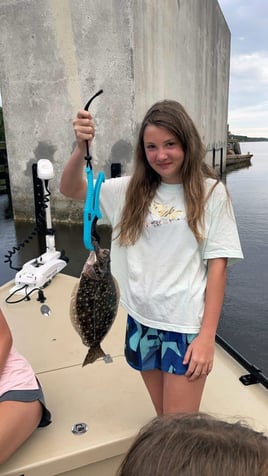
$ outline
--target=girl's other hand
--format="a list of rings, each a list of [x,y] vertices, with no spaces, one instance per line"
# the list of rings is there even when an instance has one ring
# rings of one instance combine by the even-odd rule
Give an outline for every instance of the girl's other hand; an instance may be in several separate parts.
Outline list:
[[[184,359],[183,364],[189,364],[188,369],[185,375],[189,380],[189,381],[193,381],[201,377],[207,376],[211,372],[213,365],[215,345],[215,339],[207,338],[200,334],[192,341],[187,350]]]

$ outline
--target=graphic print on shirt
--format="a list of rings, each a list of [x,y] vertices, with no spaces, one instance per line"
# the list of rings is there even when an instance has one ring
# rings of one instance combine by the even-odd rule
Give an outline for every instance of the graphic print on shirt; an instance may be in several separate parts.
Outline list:
[[[173,205],[165,204],[161,204],[163,203],[153,200],[149,208],[149,213],[146,220],[145,225],[146,228],[152,227],[156,227],[176,221],[185,220],[186,215],[184,211],[180,209],[176,209]]]

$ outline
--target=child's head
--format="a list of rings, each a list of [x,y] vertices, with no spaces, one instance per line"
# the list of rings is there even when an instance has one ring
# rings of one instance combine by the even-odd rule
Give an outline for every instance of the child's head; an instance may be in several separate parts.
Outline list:
[[[118,473],[118,476],[223,476],[231,475],[240,476],[268,476],[268,438],[239,422],[230,423],[216,419],[205,414],[195,414],[181,415],[177,414],[156,418],[141,430],[125,458]]]
[[[136,168],[142,168],[147,175],[151,175],[156,180],[155,173],[148,164],[144,147],[144,131],[148,125],[153,125],[163,127],[169,131],[179,140],[185,155],[184,162],[182,168],[182,177],[183,183],[188,181],[196,169],[199,172],[202,168],[202,163],[205,156],[205,149],[195,125],[183,106],[178,102],[174,100],[164,100],[156,103],[147,111],[141,125],[139,133],[136,151]],[[160,176],[157,181],[160,181]]]
[[[133,173],[127,191],[125,204],[122,214],[122,219],[118,225],[120,229],[119,240],[120,245],[134,244],[141,234],[146,216],[150,205],[161,182],[165,177],[158,171],[160,167],[152,167],[147,160],[144,144],[144,132],[149,125],[170,132],[178,141],[184,155],[179,172],[179,182],[183,184],[184,195],[188,224],[199,243],[203,238],[203,223],[205,204],[207,197],[204,180],[209,177],[215,179],[215,186],[218,181],[217,173],[205,163],[205,149],[198,132],[192,120],[181,104],[173,100],[163,100],[153,105],[146,114],[141,125],[136,150]],[[167,181],[169,183],[175,183],[175,173],[173,173],[172,181],[170,181],[170,174]]]

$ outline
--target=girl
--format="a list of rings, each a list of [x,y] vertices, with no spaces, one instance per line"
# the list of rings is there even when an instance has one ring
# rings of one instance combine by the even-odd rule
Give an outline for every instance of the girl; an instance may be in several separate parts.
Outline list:
[[[39,426],[47,426],[50,422],[50,412],[46,409],[42,390],[29,363],[12,346],[12,336],[10,330],[2,312],[0,308],[0,464],[4,463],[15,451],[33,432]]]
[[[140,371],[155,408],[157,415],[179,412],[194,412],[198,411],[206,379],[212,369],[216,332],[224,296],[227,263],[243,257],[231,203],[225,188],[205,162],[205,150],[195,125],[181,104],[173,100],[164,100],[153,105],[147,112],[141,125],[135,153],[133,176],[106,180],[101,189],[101,201],[102,211],[113,227],[112,244],[112,270],[120,285],[121,303],[128,313],[126,336],[125,353],[129,365]],[[77,141],[77,145],[64,170],[61,181],[61,193],[76,199],[85,199],[87,186],[83,175],[85,148],[85,140],[91,142],[95,134],[94,123],[89,112],[80,110],[73,123]]]

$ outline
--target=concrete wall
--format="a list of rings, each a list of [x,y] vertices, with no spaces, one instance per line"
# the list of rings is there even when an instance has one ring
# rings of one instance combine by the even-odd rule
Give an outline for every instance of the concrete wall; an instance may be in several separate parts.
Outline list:
[[[97,127],[97,135],[92,150],[95,160],[95,171],[102,169],[109,178],[111,162],[121,162],[123,174],[130,173],[133,150],[137,129],[148,107],[155,101],[165,98],[180,100],[192,116],[208,149],[226,146],[226,139],[230,46],[230,32],[216,0],[0,0],[0,85],[2,96],[13,204],[16,219],[33,219],[33,206],[32,164],[41,158],[49,158],[54,165],[55,177],[49,184],[52,194],[51,202],[53,221],[76,220],[81,218],[82,205],[62,197],[58,190],[61,172],[73,146],[72,120],[76,113],[96,91],[102,88],[105,92],[95,100],[91,108]],[[217,165],[221,157],[218,150],[215,156]],[[211,162],[213,154],[209,151],[207,160]]]

